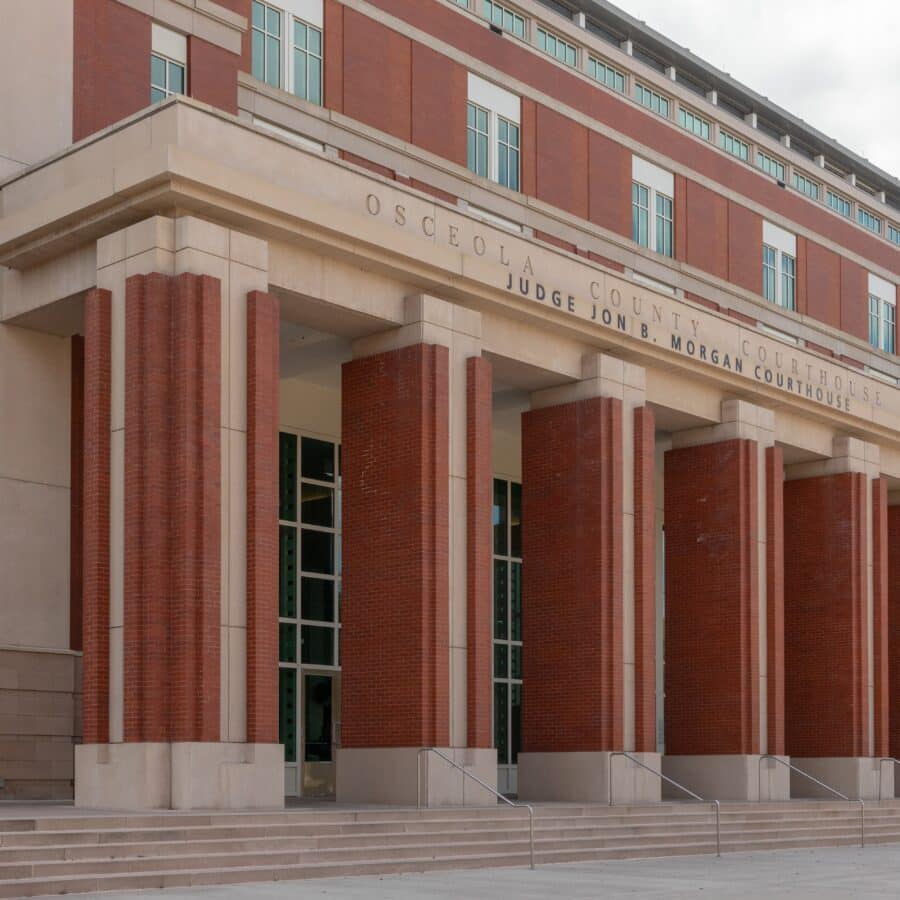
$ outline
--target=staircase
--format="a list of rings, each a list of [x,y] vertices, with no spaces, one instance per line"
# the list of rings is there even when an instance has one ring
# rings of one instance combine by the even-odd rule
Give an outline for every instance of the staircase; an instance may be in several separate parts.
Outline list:
[[[529,865],[528,813],[510,808],[435,810],[317,808],[264,813],[79,814],[72,810],[49,809],[40,815],[24,818],[4,817],[0,808],[0,899],[59,894],[244,883],[351,875],[399,873],[446,869]],[[542,805],[535,808],[536,864],[715,853],[714,815],[709,805],[664,803],[652,806]],[[723,804],[721,812],[722,853],[860,844],[859,804],[793,801],[767,804]],[[866,843],[900,842],[900,800],[866,805]]]

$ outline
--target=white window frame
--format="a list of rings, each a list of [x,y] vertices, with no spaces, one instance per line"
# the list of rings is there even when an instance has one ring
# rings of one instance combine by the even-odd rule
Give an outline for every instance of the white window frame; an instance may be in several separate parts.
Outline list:
[[[516,126],[519,130],[518,169],[516,183],[521,191],[521,161],[522,145],[521,122],[521,101],[520,97],[470,72],[468,72],[467,101],[480,108],[488,113],[488,178],[499,184],[499,164],[500,146],[499,127],[501,118]]]
[[[321,54],[322,66],[321,102],[324,103],[324,71],[325,63],[324,4],[323,0],[278,0],[274,3],[267,0],[259,0],[265,5],[281,13],[281,22],[280,81],[279,88],[301,99],[295,92],[294,37],[294,22],[298,21],[305,25],[318,29],[322,36]],[[313,103],[317,101],[305,101]]]
[[[527,40],[528,30],[528,20],[525,16],[506,4],[497,2],[497,0],[490,0],[491,14],[487,15],[484,10],[484,4],[481,0],[477,0],[481,8],[477,10],[478,14],[483,16],[492,26],[499,28],[506,33],[521,40]],[[513,28],[507,28],[505,22],[507,16],[511,17],[513,24]],[[495,11],[500,11],[500,23],[495,22],[493,17]],[[521,23],[521,34],[517,32],[515,25],[519,22]]]
[[[762,150],[757,147],[756,167],[766,174],[781,182],[785,182],[787,169],[785,163]]]
[[[183,94],[188,95],[187,37],[153,21],[151,25],[151,55],[163,59],[166,63],[166,85],[163,90],[166,98],[180,92],[168,90],[168,65],[171,63],[181,67],[183,75]],[[151,95],[154,87],[151,74]]]
[[[538,24],[535,29],[535,46],[542,52],[564,65],[568,67],[577,69],[579,65],[579,50],[578,46],[542,25]],[[565,51],[561,57],[558,52],[551,52],[547,46],[551,40]],[[569,60],[571,50],[571,63]]]
[[[762,262],[763,270],[763,284],[761,292],[766,299],[784,309],[795,310],[797,295],[797,244],[795,235],[767,221],[763,221],[763,246],[774,250],[775,262],[775,284],[773,297],[766,296],[765,279],[765,251]],[[785,280],[790,280],[793,286],[792,296],[787,298],[785,288]],[[786,257],[791,261],[791,266],[787,264]]]
[[[896,353],[896,320],[897,286],[869,272],[868,281],[869,343],[875,348],[887,353]],[[876,329],[877,333],[873,337],[873,313],[877,321]],[[890,328],[885,328],[889,322]]]
[[[635,81],[632,94],[634,101],[640,106],[665,119],[670,119],[673,102],[668,96],[639,81]],[[650,104],[645,103],[638,95],[648,94],[650,99]],[[662,107],[665,102],[665,111],[664,113]],[[658,108],[654,108],[655,101]]]
[[[674,229],[675,210],[674,199],[674,174],[659,167],[637,156],[633,156],[632,173],[632,182],[648,189],[648,242],[645,246],[653,252],[673,258],[676,237]],[[662,253],[664,249],[657,247],[658,215],[657,196],[663,197],[671,202],[672,217],[666,221],[671,223],[671,254]]]

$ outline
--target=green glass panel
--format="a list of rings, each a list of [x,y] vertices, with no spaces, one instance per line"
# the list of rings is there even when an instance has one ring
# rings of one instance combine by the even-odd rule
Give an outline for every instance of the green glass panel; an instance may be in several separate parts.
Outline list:
[[[499,479],[494,479],[493,497],[494,555],[507,555],[507,516],[508,512],[507,501],[507,482]]]
[[[285,618],[296,618],[297,578],[298,574],[297,559],[297,544],[296,529],[289,526],[280,526],[280,533],[279,616]]]
[[[306,674],[304,690],[304,761],[309,762],[332,762],[332,677]]]
[[[294,27],[294,43],[297,48],[303,49],[307,49],[307,27],[304,23],[295,20]]]
[[[297,673],[295,669],[283,668],[279,670],[279,742],[285,746],[285,762],[297,762],[297,749],[296,745],[297,733],[297,700],[296,683]]]
[[[170,62],[168,66],[168,83],[169,91],[173,93],[184,94],[184,68],[179,64]]]
[[[281,14],[276,10],[267,7],[266,12],[266,29],[271,35],[280,36],[281,30]]]
[[[296,663],[297,626],[293,624],[279,623],[279,661]]]
[[[334,489],[320,485],[304,482],[301,486],[301,521],[305,524],[329,527],[334,527]]]
[[[262,32],[254,29],[252,32],[252,73],[253,77],[261,81],[265,81],[265,39]]]
[[[302,99],[307,99],[308,84],[307,83],[307,54],[302,50],[294,49],[294,91],[295,95]]]
[[[494,677],[504,679],[508,678],[508,661],[509,657],[508,652],[508,645],[501,643],[495,643],[494,648]]]
[[[510,725],[511,763],[516,765],[521,746],[521,711],[522,689],[522,685],[511,685],[511,718]]]
[[[494,688],[494,743],[497,750],[498,764],[509,764],[509,745],[508,741],[509,729],[508,694],[508,684],[495,681]]]
[[[516,679],[522,679],[522,647],[520,646],[514,645],[510,647],[511,655],[511,672],[510,677]]]
[[[314,57],[310,57],[309,61],[308,76],[308,84],[307,99],[311,102],[321,105],[322,101],[322,63],[321,59]]]
[[[521,507],[522,486],[517,483],[510,483],[510,538],[511,542],[510,555],[518,558],[522,557]]]
[[[335,481],[335,448],[333,443],[305,437],[302,439],[301,452],[302,459],[301,466],[302,478],[330,482]]]
[[[301,607],[303,619],[327,622],[333,622],[335,617],[334,591],[335,582],[319,578],[303,577],[301,591]]]
[[[316,56],[322,56],[322,32],[311,26],[308,29],[308,50]]]
[[[494,638],[502,640],[508,640],[508,563],[504,560],[494,560]]]
[[[297,521],[297,435],[282,432],[279,436],[279,516],[281,520],[293,522]]]
[[[151,55],[151,85],[160,89],[164,89],[166,85],[166,61],[155,55]]]
[[[265,9],[262,3],[257,0],[252,3],[252,23],[255,28],[264,28],[265,22]]]
[[[334,629],[327,627],[303,625],[302,630],[302,645],[301,660],[303,664],[314,665],[334,665]]]
[[[151,103],[155,103],[160,102],[166,98],[166,94],[162,91],[156,88],[151,88]]]
[[[280,62],[281,48],[281,43],[278,38],[270,37],[266,37],[266,51],[265,80],[267,84],[277,88],[281,88],[281,66]]]
[[[510,566],[510,625],[510,639],[518,641],[522,640],[522,563],[513,562]]]

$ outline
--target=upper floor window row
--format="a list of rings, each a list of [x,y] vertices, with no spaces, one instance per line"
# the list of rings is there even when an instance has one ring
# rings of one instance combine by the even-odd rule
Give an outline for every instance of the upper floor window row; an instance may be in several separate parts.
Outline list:
[[[844,217],[851,218],[852,205],[850,201],[828,189],[826,199],[829,207]]]
[[[860,225],[876,234],[881,234],[882,230],[882,220],[877,216],[868,210],[860,206],[858,209],[857,218]]]
[[[521,105],[519,97],[469,72],[468,79],[467,127],[467,165],[472,172],[515,191],[520,190],[521,115]]]
[[[757,151],[757,166],[772,177],[779,181],[784,182],[785,178],[785,167],[783,163],[761,151]]]
[[[153,22],[151,32],[150,89],[150,103],[159,102],[174,94],[185,94],[187,90],[187,40],[185,36],[157,24]]]
[[[323,0],[280,0],[277,6],[261,0],[252,0],[251,32],[252,50],[252,75],[273,87],[289,90],[301,99],[320,105],[323,101]]]
[[[669,117],[670,102],[668,98],[649,88],[639,83],[635,83],[634,97],[637,102],[659,115],[665,118]]]
[[[711,123],[685,107],[681,107],[679,111],[679,124],[685,129],[705,140],[709,140],[711,133]]]
[[[820,196],[820,188],[819,184],[806,176],[798,172],[794,172],[793,182],[796,189],[812,199],[818,201]]]
[[[537,26],[537,48],[554,57],[564,64],[573,68],[577,66],[577,48],[572,44],[542,27]]]
[[[625,75],[621,72],[608,64],[590,55],[588,62],[588,73],[591,78],[600,83],[620,93],[624,93],[626,82]]]
[[[900,229],[896,226],[889,224],[887,229],[888,235],[888,239],[892,242],[896,244],[900,245]]]
[[[482,13],[490,23],[507,31],[520,38],[525,39],[525,21],[524,17],[493,0],[482,0]],[[468,0],[456,0],[460,5],[468,8]]]
[[[735,136],[721,129],[719,142],[722,149],[744,161],[749,161],[749,145]]]

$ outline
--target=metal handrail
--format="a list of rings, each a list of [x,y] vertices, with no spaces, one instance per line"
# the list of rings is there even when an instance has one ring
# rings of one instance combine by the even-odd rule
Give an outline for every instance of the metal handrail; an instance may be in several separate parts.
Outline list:
[[[878,798],[879,802],[883,800],[882,793],[882,777],[883,763],[888,762],[895,764],[900,764],[900,759],[892,757],[882,757],[878,759],[879,768],[878,771]]]
[[[799,774],[838,797],[848,802],[858,802],[860,806],[861,847],[865,847],[865,802],[861,797],[854,801],[846,795],[785,760],[773,754],[764,754],[759,757],[758,770],[758,790],[761,795],[761,784],[762,762],[767,759],[772,760]]]
[[[434,753],[452,767],[460,771],[463,775],[472,779],[483,788],[508,805],[514,808],[523,808],[527,810],[529,815],[530,861],[530,869],[535,870],[534,817],[534,808],[529,804],[515,803],[496,790],[472,773],[436,748],[419,748],[417,755],[417,809],[421,810],[421,758],[423,753]],[[463,780],[463,789],[464,791],[465,780]]]
[[[706,800],[673,779],[648,766],[626,751],[614,751],[609,754],[608,793],[609,806],[613,806],[613,784],[612,779],[613,759],[619,756],[627,758],[638,766],[655,775],[687,794],[695,800],[702,803],[709,803],[713,805],[715,812],[716,836],[716,856],[721,858],[720,837],[720,802],[716,800]]]

